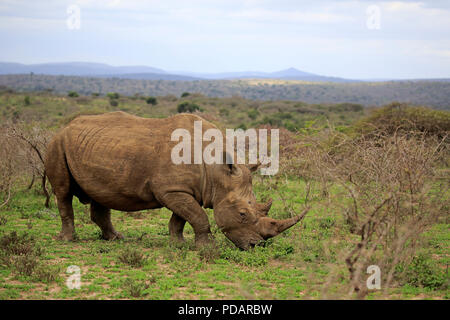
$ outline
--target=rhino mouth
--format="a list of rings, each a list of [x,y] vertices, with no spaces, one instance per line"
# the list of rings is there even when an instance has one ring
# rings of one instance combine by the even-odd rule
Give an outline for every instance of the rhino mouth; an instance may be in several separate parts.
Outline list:
[[[227,234],[226,235],[239,249],[243,250],[247,250],[256,246],[260,245],[264,243],[264,239],[260,236],[256,234],[254,235],[249,239],[237,239],[232,236],[233,235]]]

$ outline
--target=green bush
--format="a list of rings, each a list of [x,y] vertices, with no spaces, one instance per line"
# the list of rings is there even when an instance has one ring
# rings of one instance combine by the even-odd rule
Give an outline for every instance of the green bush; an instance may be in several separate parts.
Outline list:
[[[157,103],[157,99],[155,97],[151,96],[147,98],[146,97],[146,102],[147,104],[156,105]]]
[[[201,109],[197,104],[190,102],[186,101],[181,103],[177,105],[177,111],[178,113],[182,113],[186,112],[191,113],[197,111],[201,111]]]
[[[118,99],[120,97],[119,93],[115,92],[109,92],[108,94],[107,92],[107,97],[110,99]]]
[[[395,102],[381,108],[374,109],[369,116],[356,123],[353,127],[355,133],[365,135],[375,134],[378,132],[383,132],[389,134],[393,134],[400,131],[407,132],[420,132],[424,133],[428,136],[433,136],[442,139],[450,130],[450,112],[434,110],[426,107],[413,107],[403,103]]]
[[[436,262],[432,260],[431,256],[428,254],[420,254],[415,256],[411,262],[408,266],[399,266],[396,271],[403,271],[403,275],[402,279],[404,283],[412,286],[419,287],[423,287],[433,289],[437,289],[443,287],[446,283],[447,279],[445,271],[440,269]]]
[[[24,104],[27,106],[31,104],[30,97],[29,96],[25,96],[24,100]]]
[[[229,110],[225,108],[220,108],[219,111],[220,116],[229,116]]]
[[[360,104],[350,103],[341,103],[334,106],[334,110],[338,112],[347,112],[345,111],[352,112],[360,112],[364,110],[364,106]]]
[[[145,263],[147,259],[147,258],[143,253],[136,249],[130,247],[126,247],[119,255],[118,258],[120,262],[127,264],[133,267],[142,267]]]
[[[128,278],[123,282],[123,286],[126,291],[131,296],[135,298],[137,298],[145,296],[147,294],[143,292],[148,289],[149,285],[144,282],[137,280]]]
[[[69,97],[77,97],[80,95],[75,91],[69,91],[68,94]]]
[[[183,92],[181,95],[182,98],[190,96],[190,93],[188,92]]]
[[[247,113],[249,118],[253,120],[255,120],[259,115],[260,114],[258,110],[256,109],[250,109],[252,110],[248,111],[248,113]]]
[[[110,101],[110,105],[114,107],[117,107],[119,104],[118,100],[114,99],[111,99]]]

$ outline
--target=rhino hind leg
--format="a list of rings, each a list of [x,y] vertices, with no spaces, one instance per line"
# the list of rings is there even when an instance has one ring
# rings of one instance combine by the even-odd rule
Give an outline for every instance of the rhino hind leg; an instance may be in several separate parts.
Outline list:
[[[59,140],[55,140],[49,144],[48,148],[47,157],[45,161],[45,169],[48,179],[52,186],[53,191],[55,195],[59,213],[61,218],[62,226],[61,232],[56,238],[60,240],[72,241],[75,237],[74,214],[72,205],[73,195],[71,191],[71,184],[73,181],[66,162],[63,147]]]
[[[183,232],[185,224],[186,224],[186,220],[177,215],[177,214],[173,213],[169,222],[169,231],[171,239],[174,242],[184,242],[185,240],[183,236]]]
[[[91,220],[99,226],[102,232],[102,239],[108,240],[123,239],[124,237],[118,232],[114,228],[112,224],[111,219],[110,209],[105,207],[94,201],[91,201],[90,210]]]
[[[73,241],[75,237],[74,218],[74,214],[72,204],[72,199],[73,197],[70,193],[65,196],[57,196],[57,203],[62,223],[62,229],[60,233],[57,237],[57,239],[62,240],[69,241]]]

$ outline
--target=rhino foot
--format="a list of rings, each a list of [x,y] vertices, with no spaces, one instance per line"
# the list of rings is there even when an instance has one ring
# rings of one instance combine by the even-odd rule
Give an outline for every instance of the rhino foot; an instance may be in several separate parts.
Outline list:
[[[55,238],[56,240],[67,241],[74,241],[76,239],[76,235],[74,233],[64,232],[60,232]]]
[[[214,238],[211,233],[207,233],[207,234],[196,235],[195,240],[195,244],[197,248],[210,247],[215,247],[216,245]]]
[[[120,233],[116,231],[112,231],[107,233],[102,234],[102,239],[110,241],[122,239],[124,239],[124,236]]]

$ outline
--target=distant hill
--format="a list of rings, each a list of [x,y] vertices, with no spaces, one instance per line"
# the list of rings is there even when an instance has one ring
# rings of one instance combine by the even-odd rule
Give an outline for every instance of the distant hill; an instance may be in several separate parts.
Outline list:
[[[145,66],[111,66],[107,64],[98,63],[82,62],[53,63],[37,64],[26,65],[26,64],[0,62],[0,74],[28,74],[32,72],[36,74],[55,75],[67,75],[86,76],[109,75],[116,75],[140,73],[167,74],[164,70]]]
[[[147,73],[129,73],[125,74],[116,74],[106,75],[108,74],[100,75],[96,75],[93,77],[108,78],[132,79],[139,80],[163,80],[180,81],[184,81],[205,80],[203,79],[184,75],[170,74]]]
[[[325,82],[352,82],[357,80],[351,80],[335,77],[331,77],[318,75],[306,72],[293,68],[288,69],[269,73],[268,72],[250,71],[239,72],[217,73],[204,73],[176,72],[180,74],[192,76],[213,80],[226,80],[249,79],[267,79],[290,80],[300,80],[304,81]]]
[[[235,80],[201,80],[189,81],[155,80],[67,76],[37,75],[26,75],[0,75],[0,86],[4,89],[9,88],[19,91],[43,91],[48,90],[65,95],[72,90],[84,95],[95,93],[105,94],[109,92],[115,92],[129,96],[137,94],[147,96],[157,96],[174,95],[179,96],[184,92],[198,93],[211,97],[225,97],[240,96],[247,99],[258,100],[285,100],[300,101],[313,104],[320,103],[355,103],[367,106],[387,104],[394,101],[406,102],[411,104],[428,106],[443,109],[450,110],[450,81],[398,81],[376,82],[315,82],[261,79]]]
[[[271,73],[255,71],[219,73],[198,73],[182,71],[178,72],[170,72],[156,68],[144,66],[112,66],[107,64],[84,62],[50,63],[42,64],[33,64],[29,65],[17,63],[0,62],[0,74],[30,74],[32,71],[34,74],[51,75],[81,76],[100,77],[115,77],[132,79],[155,80],[195,80],[204,79],[213,80],[252,79],[250,78],[263,79],[297,80],[325,82],[343,82],[354,81],[341,78],[317,75],[292,68]]]

